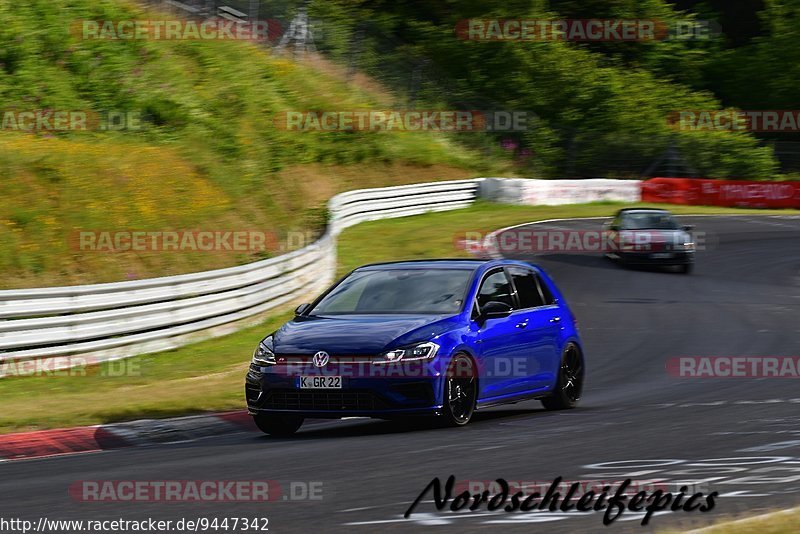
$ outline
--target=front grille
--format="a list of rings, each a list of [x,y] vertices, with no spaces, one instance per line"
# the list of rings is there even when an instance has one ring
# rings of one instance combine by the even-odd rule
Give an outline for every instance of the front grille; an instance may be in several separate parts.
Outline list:
[[[262,408],[270,409],[303,410],[371,410],[386,408],[385,402],[370,392],[358,391],[349,391],[345,392],[333,391],[270,390],[267,394]]]
[[[331,364],[336,364],[371,363],[377,359],[374,355],[331,355],[329,362]],[[313,355],[283,354],[277,354],[276,357],[278,363],[285,364],[313,364]]]

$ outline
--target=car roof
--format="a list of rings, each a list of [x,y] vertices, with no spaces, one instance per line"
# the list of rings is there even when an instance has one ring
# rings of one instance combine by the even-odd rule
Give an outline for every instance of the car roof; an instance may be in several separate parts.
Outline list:
[[[443,259],[429,259],[407,260],[375,263],[364,265],[355,270],[380,270],[389,268],[394,269],[398,269],[419,268],[417,269],[456,268],[474,270],[485,264],[494,261],[487,259],[449,258]]]
[[[642,207],[640,208],[624,208],[619,210],[619,214],[628,213],[644,212],[673,214],[668,210],[660,208],[652,208]]]
[[[453,258],[447,258],[443,259],[430,259],[408,260],[368,264],[355,269],[359,270],[407,269],[461,269],[476,270],[482,267],[488,269],[495,266],[512,265],[520,265],[531,266],[530,264],[514,260],[504,259],[485,259]]]

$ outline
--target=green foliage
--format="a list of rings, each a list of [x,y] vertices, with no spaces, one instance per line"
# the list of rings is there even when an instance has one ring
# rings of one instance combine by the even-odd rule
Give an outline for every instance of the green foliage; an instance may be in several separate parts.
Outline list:
[[[26,2],[0,2],[0,112],[41,110],[86,111],[103,117],[108,111],[139,119],[139,127],[116,131],[0,132],[0,267],[5,287],[87,283],[174,274],[251,262],[264,256],[257,254],[80,253],[69,243],[70,235],[78,230],[261,229],[278,233],[321,227],[319,216],[328,198],[342,189],[410,182],[402,173],[436,166],[436,170],[424,174],[430,180],[454,174],[459,178],[504,164],[502,156],[488,158],[433,132],[410,135],[287,131],[274,125],[275,114],[289,110],[369,109],[385,105],[386,89],[356,87],[328,61],[295,61],[252,43],[227,41],[104,40],[83,38],[81,20],[150,20],[176,16],[148,11],[136,3],[117,0],[33,0]],[[309,183],[293,183],[279,174],[293,171]]]
[[[535,128],[520,135],[509,134],[533,151],[529,171],[543,177],[564,177],[564,170],[572,166],[578,176],[611,176],[620,161],[642,161],[642,168],[629,168],[628,177],[634,177],[671,145],[688,148],[682,155],[690,165],[707,176],[770,178],[777,167],[770,150],[758,147],[751,135],[735,133],[723,137],[717,132],[675,132],[666,121],[671,111],[720,108],[720,102],[710,93],[693,89],[706,87],[705,68],[721,46],[721,38],[699,39],[676,39],[674,30],[679,23],[697,23],[693,14],[679,12],[664,0],[576,0],[553,2],[534,0],[435,2],[392,2],[388,1],[316,0],[311,9],[339,34],[359,27],[364,35],[356,50],[353,37],[325,44],[331,54],[341,57],[358,57],[358,66],[414,99],[418,107],[441,105],[475,109],[523,110],[536,113]],[[594,43],[554,42],[478,42],[461,40],[454,35],[455,24],[467,18],[504,19],[622,18],[656,20],[672,31],[673,38],[655,41]]]
[[[299,162],[359,163],[372,154],[387,156],[393,150],[385,137],[361,133],[350,135],[307,135],[280,131],[271,124],[274,113],[288,109],[307,109],[376,104],[364,94],[358,96],[341,81],[279,58],[271,58],[267,52],[243,43],[219,42],[81,39],[80,20],[126,20],[147,18],[147,12],[126,3],[112,1],[72,0],[36,0],[15,4],[0,3],[0,98],[3,109],[72,109],[137,113],[143,118],[143,130],[126,134],[151,142],[170,142],[187,138],[206,138],[209,148],[232,164],[252,161],[268,172]],[[227,168],[215,178],[226,185],[236,173]],[[415,161],[415,153],[409,152],[403,156]],[[259,143],[248,142],[254,136]],[[442,149],[439,154],[449,157]]]
[[[750,44],[728,50],[709,65],[708,77],[712,82],[713,87],[727,103],[746,109],[796,109],[800,99],[800,48],[798,44],[800,29],[797,22],[800,17],[800,0],[765,0],[765,10],[759,14],[767,35],[756,37]]]

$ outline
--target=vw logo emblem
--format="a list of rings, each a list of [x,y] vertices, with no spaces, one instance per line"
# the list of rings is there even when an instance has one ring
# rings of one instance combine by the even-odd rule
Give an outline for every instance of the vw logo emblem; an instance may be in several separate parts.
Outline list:
[[[318,367],[325,367],[328,363],[330,358],[328,353],[324,351],[320,351],[315,353],[313,357],[313,363]]]

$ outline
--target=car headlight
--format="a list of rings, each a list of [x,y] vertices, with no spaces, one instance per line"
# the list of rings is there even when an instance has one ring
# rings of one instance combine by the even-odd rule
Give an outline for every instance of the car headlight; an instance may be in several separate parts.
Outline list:
[[[395,349],[382,354],[380,359],[374,363],[389,363],[403,361],[415,361],[432,359],[437,354],[439,347],[436,343],[430,342],[424,342],[413,346]]]
[[[695,250],[695,243],[693,242],[686,242],[682,244],[679,243],[675,245],[676,250],[693,251]]]
[[[269,336],[261,341],[254,352],[252,358],[252,364],[260,367],[274,365],[277,363],[275,355],[272,350],[272,336]]]

